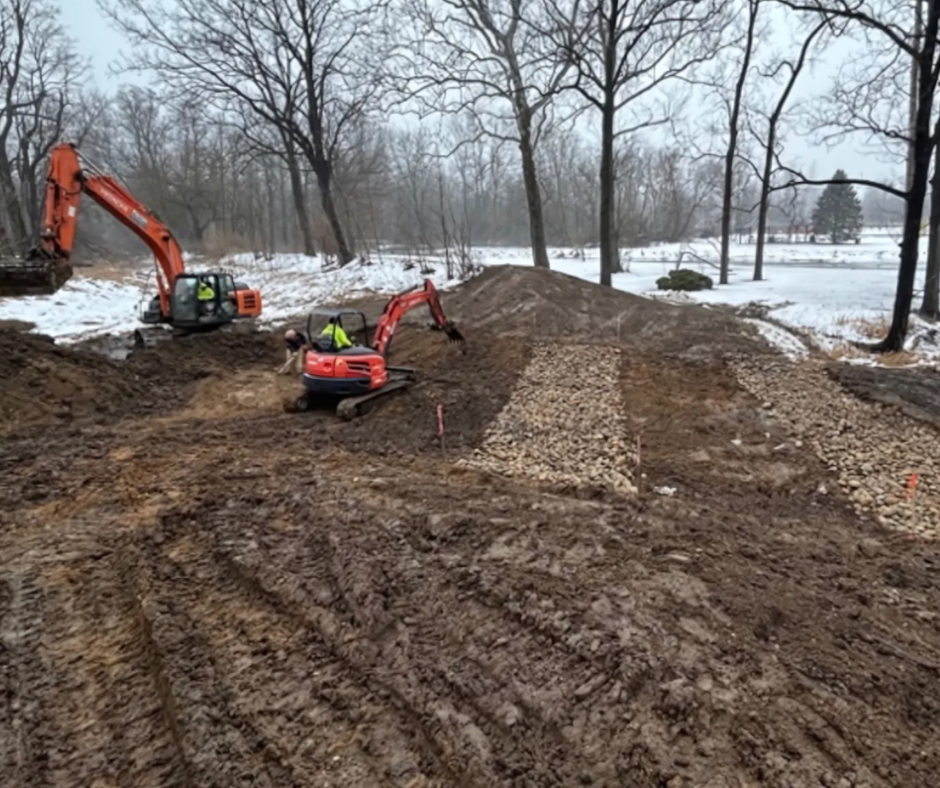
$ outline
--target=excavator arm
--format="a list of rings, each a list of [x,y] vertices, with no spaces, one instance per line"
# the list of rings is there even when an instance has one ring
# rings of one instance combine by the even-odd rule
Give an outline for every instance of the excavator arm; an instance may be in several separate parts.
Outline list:
[[[255,317],[261,313],[261,294],[234,282],[231,276],[222,272],[206,272],[196,275],[186,273],[181,248],[169,228],[140,202],[113,176],[100,171],[82,158],[73,143],[62,143],[52,149],[46,186],[42,226],[38,246],[29,253],[26,260],[0,266],[0,296],[54,293],[72,274],[70,259],[74,245],[81,197],[85,194],[140,238],[152,252],[156,261],[158,296],[153,300],[152,311],[144,315],[144,322],[166,322],[176,327],[209,328],[226,323],[235,318]],[[202,312],[183,316],[175,311],[174,286],[182,276],[191,284],[194,294],[197,277],[211,291],[213,299]]]
[[[422,304],[427,304],[436,328],[445,331],[450,341],[461,342],[465,339],[454,325],[446,318],[435,286],[430,279],[426,279],[422,289],[408,292],[394,296],[387,304],[377,324],[372,346],[387,359],[393,335],[402,317],[410,310]]]
[[[43,222],[38,249],[31,254],[53,260],[69,260],[73,249],[81,197],[84,192],[96,203],[138,236],[153,253],[158,268],[157,281],[161,312],[169,315],[171,290],[174,280],[185,271],[181,249],[169,228],[165,225],[112,176],[101,172],[86,162],[82,163],[75,145],[64,143],[55,147],[51,154],[49,175],[47,179]]]

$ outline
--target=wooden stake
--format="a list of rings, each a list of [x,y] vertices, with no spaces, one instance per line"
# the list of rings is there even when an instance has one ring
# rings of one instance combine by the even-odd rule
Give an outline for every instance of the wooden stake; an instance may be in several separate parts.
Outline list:
[[[445,450],[444,427],[443,416],[443,405],[438,403],[437,408],[438,434],[440,441],[441,451],[444,452]]]

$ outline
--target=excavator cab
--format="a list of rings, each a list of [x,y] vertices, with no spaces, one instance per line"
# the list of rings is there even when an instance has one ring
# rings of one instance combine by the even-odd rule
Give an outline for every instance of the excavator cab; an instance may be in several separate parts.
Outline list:
[[[315,350],[326,353],[334,353],[339,352],[332,335],[322,335],[325,328],[334,320],[342,329],[347,337],[360,352],[372,352],[368,345],[368,330],[365,315],[360,311],[337,309],[338,310],[318,309],[308,315],[306,332]]]
[[[227,272],[180,273],[174,281],[170,297],[170,311],[168,315],[162,314],[159,298],[154,298],[141,318],[143,322],[149,324],[166,323],[176,328],[194,331],[208,330],[241,318],[256,317],[261,311],[260,293],[237,281]]]

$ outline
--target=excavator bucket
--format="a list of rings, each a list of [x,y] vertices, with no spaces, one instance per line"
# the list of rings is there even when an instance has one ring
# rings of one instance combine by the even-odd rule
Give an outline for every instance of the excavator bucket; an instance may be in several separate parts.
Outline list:
[[[453,343],[461,343],[465,342],[465,339],[461,332],[458,330],[454,324],[448,321],[443,328],[443,329],[447,336],[449,341]]]
[[[72,276],[72,267],[67,260],[42,258],[37,257],[30,259],[0,259],[0,297],[10,297],[34,295],[42,295],[54,293]]]

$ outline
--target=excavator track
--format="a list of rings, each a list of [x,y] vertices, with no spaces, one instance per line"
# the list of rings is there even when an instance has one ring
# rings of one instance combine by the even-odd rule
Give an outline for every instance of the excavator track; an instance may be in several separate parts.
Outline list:
[[[336,414],[343,420],[350,421],[368,412],[379,401],[402,393],[414,385],[417,379],[416,373],[412,368],[388,368],[389,374],[389,381],[380,388],[363,395],[345,398],[339,401],[336,407]],[[312,395],[305,391],[299,395],[286,398],[283,402],[283,409],[290,413],[300,413],[310,411],[316,406]]]
[[[376,401],[394,395],[402,393],[415,384],[415,378],[407,379],[390,380],[387,384],[379,389],[364,395],[344,399],[338,404],[336,412],[338,416],[344,420],[349,421],[368,412],[374,405]]]

